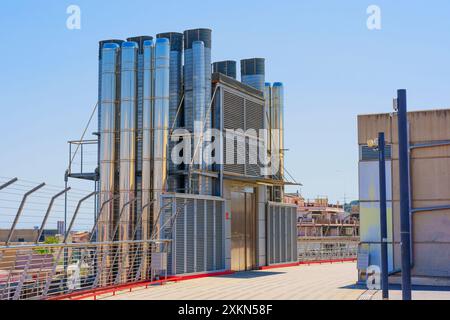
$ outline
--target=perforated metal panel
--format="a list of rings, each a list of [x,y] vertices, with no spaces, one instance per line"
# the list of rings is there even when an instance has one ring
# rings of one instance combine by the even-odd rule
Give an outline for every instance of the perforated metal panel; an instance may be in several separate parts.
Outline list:
[[[296,209],[294,206],[280,203],[269,202],[267,207],[268,217],[268,228],[269,232],[267,241],[268,247],[268,253],[267,253],[269,264],[275,264],[295,262],[298,260],[297,255],[297,238],[296,225],[297,217]]]
[[[215,229],[216,227],[215,234],[215,268],[219,270],[225,268],[225,261],[224,242],[225,238],[224,225],[224,206],[223,202],[216,201],[215,204]]]
[[[286,256],[287,239],[286,228],[287,228],[286,221],[286,208],[282,207],[280,209],[280,243],[281,241],[280,248],[280,261],[287,261]]]
[[[205,238],[206,240],[205,233],[205,200],[197,200],[196,229],[196,235],[197,239],[196,246],[196,271],[199,272],[205,270]]]
[[[206,257],[207,265],[206,267],[208,271],[210,271],[214,270],[214,238],[215,240],[214,231],[214,209],[212,201],[207,201],[207,206],[206,213],[207,221],[206,223],[207,227],[206,231],[207,233],[207,237],[206,246],[207,250]]]
[[[162,216],[161,225],[163,226],[161,234],[166,237],[173,240],[168,251],[168,268],[169,274],[184,274],[209,271],[222,270],[225,268],[224,229],[224,204],[223,199],[215,197],[206,197],[177,194],[176,196],[170,195],[164,195],[164,203],[169,203]],[[172,219],[174,222],[172,228],[170,223],[166,223]],[[175,232],[169,232],[173,229]],[[165,226],[163,221],[166,221]]]
[[[175,267],[174,269],[176,274],[180,274],[185,273],[185,214],[186,208],[185,203],[185,199],[176,199],[176,209],[179,213],[176,213],[175,224],[175,234],[172,245],[175,249]]]
[[[274,246],[275,254],[275,263],[279,263],[281,262],[280,257],[281,245],[280,236],[281,238],[280,231],[280,208],[278,205],[275,209],[275,248]]]
[[[272,264],[275,260],[275,218],[274,209],[273,205],[268,207],[269,213],[269,217],[268,221],[269,225],[269,233],[268,237],[269,247],[269,260]]]
[[[186,202],[187,209],[186,212],[186,217],[185,221],[186,223],[186,232],[185,236],[186,242],[186,254],[185,258],[186,262],[186,273],[191,273],[195,272],[195,244],[196,242],[194,230],[195,222],[195,216],[196,214],[194,200],[192,199],[187,199]]]

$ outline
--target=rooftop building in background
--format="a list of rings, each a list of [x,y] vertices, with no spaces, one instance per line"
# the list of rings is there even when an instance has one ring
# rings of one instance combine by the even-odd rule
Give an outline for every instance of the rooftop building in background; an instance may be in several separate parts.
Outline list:
[[[359,222],[357,218],[344,210],[344,206],[338,203],[334,204],[329,203],[328,198],[324,197],[318,197],[313,200],[304,199],[300,194],[294,194],[285,194],[285,202],[296,204],[297,208],[298,226],[298,236],[311,238],[314,237],[357,237],[359,234]]]

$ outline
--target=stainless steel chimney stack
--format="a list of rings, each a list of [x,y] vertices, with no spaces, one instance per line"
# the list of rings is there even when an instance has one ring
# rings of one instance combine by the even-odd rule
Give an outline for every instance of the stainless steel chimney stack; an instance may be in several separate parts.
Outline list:
[[[144,54],[143,71],[143,101],[142,120],[143,124],[142,141],[142,205],[143,209],[142,216],[141,237],[144,241],[150,239],[151,226],[153,222],[151,218],[151,211],[152,209],[151,202],[153,198],[151,191],[153,182],[152,175],[153,170],[152,169],[153,140],[152,138],[153,122],[152,114],[153,110],[154,74],[154,45],[153,41],[149,40],[144,42],[143,47]]]
[[[182,123],[182,117],[183,113],[180,107],[183,92],[182,87],[182,81],[183,67],[182,63],[183,45],[183,34],[175,32],[158,33],[157,38],[165,38],[170,40],[170,63],[169,90],[170,94],[169,109],[169,129],[176,129],[180,127]],[[179,168],[169,158],[168,169],[168,191],[175,192],[180,192],[184,190],[184,185],[182,185],[181,178],[177,172]],[[171,155],[172,150],[177,143],[171,141],[169,136],[169,146],[168,155]]]
[[[213,73],[221,73],[225,75],[234,79],[236,79],[237,75],[237,65],[236,61],[230,60],[225,60],[227,61],[222,61],[214,62],[212,66],[213,70]]]
[[[279,153],[279,172],[276,178],[280,179],[284,179],[284,88],[283,83],[277,82],[273,84],[272,91],[272,101],[271,105],[272,111],[272,118],[271,120],[273,128],[279,130],[278,140],[273,143],[278,145]],[[284,194],[284,187],[280,187],[277,196],[282,201]]]
[[[209,109],[211,101],[211,76],[212,72],[211,59],[212,33],[211,29],[193,29],[184,32],[184,43],[185,49],[184,54],[185,58],[184,75],[185,99],[185,106],[184,113],[186,129],[193,135],[196,123],[205,130],[211,129],[211,113]],[[191,193],[208,195],[212,194],[212,182],[210,177],[197,173],[192,174],[192,170],[186,183],[186,192]],[[192,143],[191,155],[194,157],[194,152],[201,160],[193,168],[202,171],[208,168],[204,163],[202,152],[205,144],[205,140],[200,144]],[[186,169],[192,169],[188,164]]]
[[[154,78],[154,98],[153,121],[153,196],[154,200],[153,211],[155,222],[159,214],[162,207],[161,202],[161,196],[167,189],[167,164],[168,160],[167,156],[169,132],[169,83],[170,61],[170,41],[165,38],[160,38],[156,40],[154,57],[155,61]],[[155,233],[159,238],[159,226],[155,223],[157,229]]]
[[[265,85],[265,58],[253,58],[241,60],[241,82],[245,84],[253,87],[263,92]]]
[[[99,111],[99,122],[100,141],[99,150],[100,194],[100,208],[104,203],[108,202],[100,213],[97,231],[97,241],[111,241],[111,233],[114,222],[114,214],[115,210],[113,198],[115,191],[115,157],[116,119],[117,99],[118,95],[117,91],[118,75],[118,70],[120,54],[120,46],[115,43],[101,43],[102,48],[100,56]]]
[[[120,125],[119,180],[120,208],[119,213],[121,214],[119,224],[119,241],[125,241],[131,239],[132,230],[135,222],[135,186],[136,172],[135,168],[136,160],[136,111],[137,79],[137,61],[138,45],[134,42],[126,42],[122,44],[121,71],[121,89],[120,112]],[[127,258],[119,261],[118,274],[125,282],[130,266],[130,262]],[[128,245],[122,244],[120,249],[123,257],[128,255]]]

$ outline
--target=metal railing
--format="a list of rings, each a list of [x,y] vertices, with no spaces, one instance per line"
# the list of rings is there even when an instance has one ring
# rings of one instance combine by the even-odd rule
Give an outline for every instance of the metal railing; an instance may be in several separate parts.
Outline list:
[[[80,292],[131,284],[142,281],[152,281],[154,277],[167,277],[167,266],[159,263],[156,268],[152,265],[155,260],[164,261],[171,239],[160,240],[154,231],[147,240],[140,240],[139,230],[141,230],[143,210],[153,202],[145,204],[133,223],[128,226],[131,230],[128,239],[115,240],[120,227],[127,227],[119,223],[110,227],[112,234],[101,242],[95,240],[99,228],[109,227],[101,220],[103,208],[110,203],[104,203],[96,214],[96,201],[94,196],[99,193],[79,189],[61,188],[20,179],[0,178],[0,300],[47,299]],[[120,211],[120,216],[124,210],[125,204]],[[132,199],[131,203],[135,204],[137,199]]]
[[[412,276],[423,277],[433,277],[445,279],[450,283],[450,241],[411,241],[412,250],[415,253],[411,260],[411,268]],[[377,241],[363,242],[358,243],[358,268],[363,277],[365,269],[370,266],[381,266],[381,242]],[[400,252],[402,244],[398,241],[387,241],[388,249],[389,272],[392,274],[400,271],[401,267]]]
[[[166,253],[167,245],[171,240],[156,240],[142,241],[136,240],[99,243],[65,244],[48,245],[44,244],[0,247],[0,300],[46,299],[83,291],[104,288],[148,280],[147,274],[142,272],[144,263],[151,262],[152,254],[157,253]]]
[[[356,259],[357,257],[359,240],[358,238],[350,239],[349,238],[343,239],[335,238],[327,238],[307,240],[301,239],[298,240],[298,250],[299,262],[326,261]]]

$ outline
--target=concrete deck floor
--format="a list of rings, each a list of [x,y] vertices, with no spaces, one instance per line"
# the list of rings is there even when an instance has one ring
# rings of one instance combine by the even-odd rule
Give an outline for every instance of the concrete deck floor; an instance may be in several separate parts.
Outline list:
[[[356,262],[314,265],[309,266],[305,265],[294,267],[237,273],[225,276],[202,278],[163,285],[152,286],[147,289],[143,288],[136,288],[131,292],[125,291],[114,296],[108,295],[96,298],[107,300],[360,300],[381,299],[381,293],[377,291],[369,291],[362,286],[356,285],[357,277]],[[431,288],[419,288],[419,291],[413,291],[413,299],[450,299],[450,289],[438,290]],[[390,292],[392,299],[401,299],[401,289],[395,285]]]

